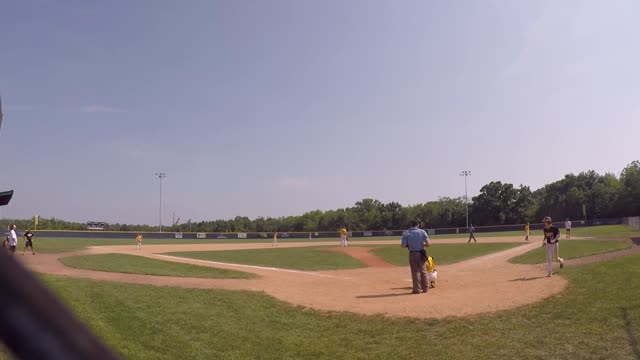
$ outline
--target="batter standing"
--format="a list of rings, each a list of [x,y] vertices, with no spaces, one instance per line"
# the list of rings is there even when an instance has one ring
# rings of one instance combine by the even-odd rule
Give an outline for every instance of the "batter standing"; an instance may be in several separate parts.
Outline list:
[[[35,253],[32,241],[33,239],[33,234],[29,228],[24,234],[23,236],[25,239],[25,246],[23,252],[23,256],[26,252],[26,250],[29,246],[31,248],[32,254],[33,255],[37,254]]]
[[[544,229],[543,228],[544,237],[543,244],[546,248],[547,264],[547,270],[548,272],[547,277],[551,277],[553,273],[553,260],[560,262],[560,268],[564,268],[564,260],[558,256],[558,252],[559,246],[558,242],[560,237],[560,232],[558,228],[552,225],[552,219],[548,216],[543,219]]]

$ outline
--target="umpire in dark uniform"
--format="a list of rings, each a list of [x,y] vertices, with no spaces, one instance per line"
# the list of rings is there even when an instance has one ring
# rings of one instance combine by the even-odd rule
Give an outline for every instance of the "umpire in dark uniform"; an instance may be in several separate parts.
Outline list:
[[[409,249],[409,264],[411,269],[411,273],[413,285],[413,294],[426,293],[428,289],[425,268],[425,262],[427,258],[425,248],[430,246],[429,238],[426,232],[419,228],[420,222],[414,219],[411,223],[411,228],[405,231],[402,238],[401,247]]]

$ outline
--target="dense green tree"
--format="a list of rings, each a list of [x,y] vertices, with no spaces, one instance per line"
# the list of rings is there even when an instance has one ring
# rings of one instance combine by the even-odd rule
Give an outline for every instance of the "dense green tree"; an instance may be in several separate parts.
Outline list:
[[[620,211],[619,198],[621,194],[620,181],[612,174],[600,175],[593,171],[586,171],[576,176],[572,174],[566,175],[563,179],[547,185],[535,193],[538,206],[536,213],[538,217],[549,215],[558,219],[570,218],[575,219],[583,219],[585,210],[588,218],[602,218],[620,216],[624,215],[625,211]]]
[[[634,161],[623,170],[620,178],[621,190],[620,194],[621,198],[620,204],[625,215],[631,215],[636,216],[640,215],[640,161]]]
[[[496,225],[520,223],[528,221],[534,204],[533,194],[528,187],[521,185],[518,189],[511,184],[498,181],[492,182],[482,187],[479,195],[473,198],[472,222],[476,225]]]

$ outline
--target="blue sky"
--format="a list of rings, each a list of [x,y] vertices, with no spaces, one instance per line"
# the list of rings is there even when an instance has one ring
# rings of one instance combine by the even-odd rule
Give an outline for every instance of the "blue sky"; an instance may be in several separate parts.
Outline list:
[[[293,215],[312,210],[346,207],[365,197],[410,204],[464,194],[464,183],[458,171],[471,170],[470,197],[484,184],[496,180],[528,185],[535,189],[570,172],[589,170],[619,173],[627,163],[639,158],[640,106],[640,21],[640,1],[473,1],[461,2],[368,0],[352,1],[112,1],[106,2],[28,0],[3,4],[0,18],[0,88],[5,118],[0,135],[0,189],[16,189],[13,202],[0,210],[3,217],[55,216],[63,219],[156,224],[158,215],[158,184],[154,172],[168,172],[163,191],[164,223],[170,222],[173,212],[184,220]]]

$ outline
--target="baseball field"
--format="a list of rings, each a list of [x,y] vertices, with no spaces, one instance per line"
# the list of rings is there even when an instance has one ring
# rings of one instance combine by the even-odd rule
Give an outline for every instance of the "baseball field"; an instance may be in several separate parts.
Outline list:
[[[640,248],[629,240],[640,233],[622,225],[574,229],[574,239],[561,241],[560,253],[568,265],[547,279],[541,237],[536,231],[527,243],[521,233],[478,234],[478,243],[466,244],[466,237],[434,237],[429,253],[436,258],[438,285],[426,294],[412,295],[406,249],[399,248],[399,239],[371,239],[352,241],[348,248],[340,248],[338,239],[288,240],[273,248],[270,241],[234,240],[219,241],[145,240],[139,251],[133,241],[88,239],[38,239],[35,255],[16,255],[26,265],[40,274],[42,279],[88,326],[126,359],[404,359],[420,357],[440,359],[639,359],[638,338],[640,334]]]

